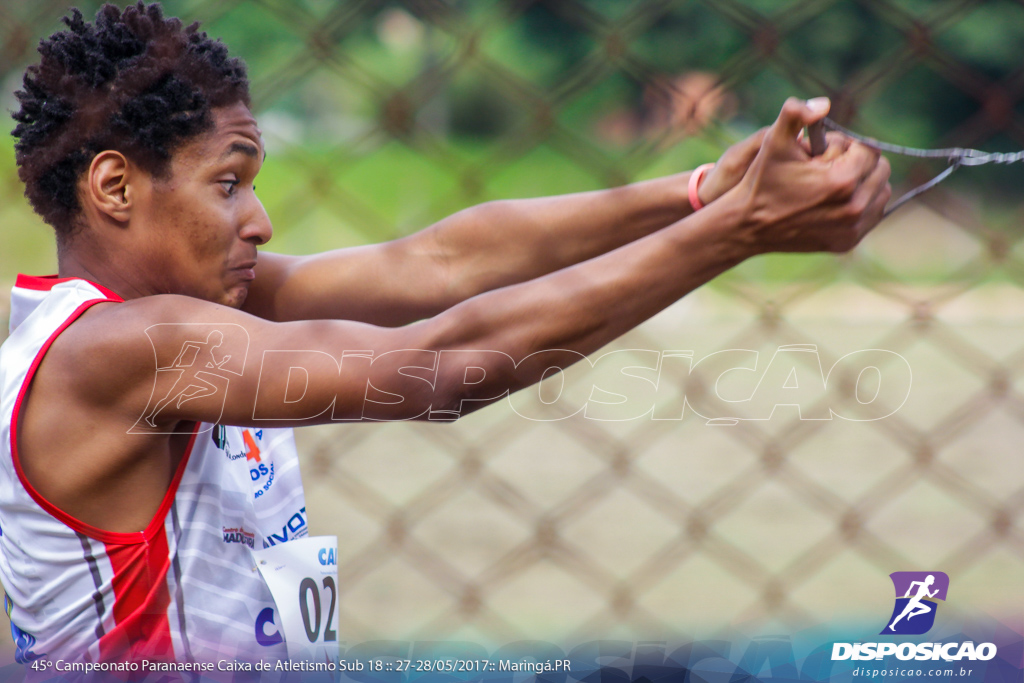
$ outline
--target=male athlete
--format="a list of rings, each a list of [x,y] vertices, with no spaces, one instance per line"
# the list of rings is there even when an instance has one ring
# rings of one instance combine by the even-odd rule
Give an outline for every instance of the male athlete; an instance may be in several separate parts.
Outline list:
[[[825,154],[813,158],[797,134],[827,113],[828,100],[787,101],[773,126],[730,149],[699,185],[686,173],[603,191],[549,198],[492,202],[460,212],[414,235],[382,244],[296,258],[257,250],[271,239],[271,226],[252,184],[264,159],[264,146],[250,106],[244,66],[219,43],[142,3],[123,10],[106,5],[89,24],[74,10],[63,31],[40,43],[41,61],[26,72],[15,129],[18,168],[32,206],[57,232],[59,276],[19,278],[12,296],[11,334],[0,352],[0,574],[25,662],[37,657],[96,662],[282,659],[291,648],[286,623],[302,610],[309,637],[330,641],[336,627],[276,593],[261,551],[282,551],[286,566],[306,534],[305,507],[290,427],[336,420],[423,419],[466,412],[539,380],[547,370],[593,352],[727,269],[768,251],[846,251],[877,223],[890,193],[888,164],[873,151],[835,136]],[[307,575],[298,592],[329,588]]]

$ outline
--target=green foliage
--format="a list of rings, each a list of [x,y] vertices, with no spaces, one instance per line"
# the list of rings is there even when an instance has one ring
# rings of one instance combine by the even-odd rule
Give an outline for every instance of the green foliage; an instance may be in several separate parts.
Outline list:
[[[254,102],[271,154],[257,185],[277,228],[275,249],[302,253],[405,234],[471,204],[490,199],[587,190],[678,171],[715,158],[732,141],[772,120],[785,96],[833,95],[839,117],[866,134],[915,146],[971,145],[997,149],[1024,148],[1017,73],[1024,62],[1024,5],[1008,0],[981,2],[902,0],[884,3],[837,0],[650,1],[590,0],[580,3],[444,0],[432,3],[369,2],[322,0],[165,0],[166,13],[197,21],[246,59],[253,82]],[[2,182],[0,279],[9,280],[16,269],[52,270],[52,239],[21,198],[9,138],[0,143]],[[721,80],[731,105],[715,110],[719,118],[687,132],[665,128],[667,81],[696,70]],[[37,16],[27,4],[1,0],[9,24],[0,26],[7,61],[0,68],[8,91],[30,58],[35,39],[60,28],[56,15]],[[1015,201],[1024,173],[1020,167],[960,170],[952,185],[985,197],[986,210]],[[790,277],[795,269],[766,260],[750,277]],[[916,169],[898,159],[894,165],[898,180]],[[89,16],[101,3],[88,0],[77,4]],[[925,175],[942,166],[923,166]],[[2,102],[13,107],[9,91]]]

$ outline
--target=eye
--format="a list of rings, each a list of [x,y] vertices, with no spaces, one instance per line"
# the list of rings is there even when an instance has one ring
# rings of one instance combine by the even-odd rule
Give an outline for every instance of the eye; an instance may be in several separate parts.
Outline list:
[[[226,179],[218,181],[229,196],[234,194],[235,188],[240,182],[236,179]]]

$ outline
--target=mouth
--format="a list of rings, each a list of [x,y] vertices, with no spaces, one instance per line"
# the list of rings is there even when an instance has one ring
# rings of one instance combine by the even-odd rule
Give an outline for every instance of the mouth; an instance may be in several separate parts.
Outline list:
[[[231,269],[231,272],[235,273],[239,279],[250,282],[255,279],[255,271],[256,261],[255,259],[247,261]]]

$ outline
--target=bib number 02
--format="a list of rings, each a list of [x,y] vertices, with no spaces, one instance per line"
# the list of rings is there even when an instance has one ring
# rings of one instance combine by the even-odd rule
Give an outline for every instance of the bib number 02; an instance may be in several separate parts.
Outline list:
[[[339,655],[337,627],[337,539],[333,535],[295,539],[260,550],[252,550],[255,562],[273,597],[289,655],[293,660],[304,659],[308,661],[336,661]]]
[[[315,643],[320,639],[320,629],[322,613],[321,604],[321,596],[316,581],[312,578],[306,577],[299,583],[299,609],[308,642]],[[326,576],[322,578],[324,598],[329,590],[330,595],[329,604],[326,609],[326,623],[322,634],[324,643],[337,641],[337,633],[333,626],[337,595],[335,580],[333,576]],[[310,604],[313,608],[311,615]]]

